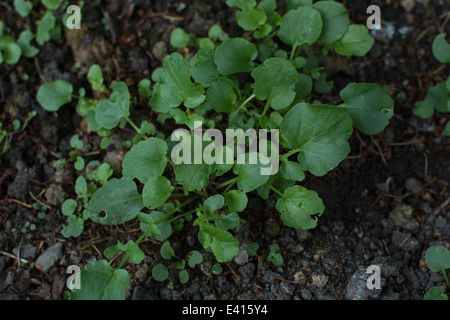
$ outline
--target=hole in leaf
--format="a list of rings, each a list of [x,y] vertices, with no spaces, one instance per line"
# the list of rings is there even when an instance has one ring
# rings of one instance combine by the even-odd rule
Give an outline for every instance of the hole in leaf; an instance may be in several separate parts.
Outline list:
[[[102,210],[103,211],[100,211],[98,215],[100,219],[101,218],[106,218],[107,216],[107,215],[106,211]]]

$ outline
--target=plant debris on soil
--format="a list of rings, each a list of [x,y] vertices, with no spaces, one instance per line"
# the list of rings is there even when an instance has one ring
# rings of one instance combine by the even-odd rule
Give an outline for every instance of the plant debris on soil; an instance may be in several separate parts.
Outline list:
[[[147,255],[143,264],[126,266],[132,280],[125,298],[136,300],[207,299],[336,300],[421,300],[428,289],[444,282],[443,275],[429,271],[424,259],[426,249],[434,245],[450,246],[450,140],[441,134],[450,117],[442,114],[427,120],[416,118],[412,113],[414,102],[424,98],[428,88],[445,79],[449,74],[432,55],[431,44],[436,35],[443,32],[450,34],[450,23],[442,23],[441,15],[450,13],[449,1],[344,1],[353,23],[366,24],[366,8],[372,4],[380,5],[384,24],[382,29],[372,33],[376,41],[367,57],[348,59],[331,54],[324,62],[336,85],[329,100],[338,99],[336,94],[350,82],[377,82],[396,99],[394,118],[380,135],[372,137],[356,133],[350,139],[352,153],[337,168],[321,178],[311,176],[303,183],[322,197],[326,209],[315,230],[297,231],[283,224],[276,210],[274,198],[264,201],[255,194],[242,216],[248,223],[237,236],[241,244],[240,251],[233,261],[223,264],[223,274],[215,275],[210,271],[215,259],[196,242],[198,229],[187,225],[171,239],[171,244],[180,255],[195,249],[204,253],[204,261],[190,272],[190,282],[182,285],[174,273],[167,282],[155,282],[151,276],[151,268],[161,260],[158,247],[150,240],[142,241],[142,249]],[[13,136],[10,149],[0,159],[0,300],[17,299],[65,299],[68,265],[83,266],[87,263],[103,258],[102,251],[111,244],[139,238],[139,224],[135,221],[114,228],[89,222],[80,237],[65,239],[60,232],[67,219],[61,212],[61,203],[73,194],[76,173],[70,165],[60,172],[55,169],[56,159],[67,157],[70,150],[70,138],[77,133],[84,133],[83,138],[96,147],[102,160],[119,169],[123,158],[119,139],[103,151],[98,146],[100,137],[86,135],[86,123],[71,107],[63,108],[57,113],[45,112],[36,101],[36,94],[43,77],[48,81],[63,79],[80,86],[86,83],[86,74],[91,64],[98,63],[102,68],[106,83],[115,80],[125,81],[136,94],[139,79],[149,78],[153,70],[161,65],[163,57],[173,51],[169,43],[170,32],[178,26],[199,36],[206,36],[211,25],[218,24],[230,35],[243,35],[235,20],[235,10],[227,7],[224,1],[195,0],[184,3],[180,1],[128,1],[111,1],[101,7],[86,1],[81,30],[69,33],[59,42],[45,43],[36,59],[22,58],[17,65],[0,65],[0,120],[9,124],[14,118],[25,119],[28,112],[34,110],[38,114],[23,132]],[[269,246],[275,242],[280,248],[285,263],[278,267],[246,254],[245,245],[253,241]],[[7,5],[0,7],[0,19],[19,34],[24,22],[12,11],[12,1],[6,1]],[[381,266],[381,290],[369,290],[366,285],[369,265]],[[143,105],[137,116],[145,117],[150,110]],[[34,208],[33,203],[40,203],[40,209]],[[173,288],[167,287],[171,277]]]

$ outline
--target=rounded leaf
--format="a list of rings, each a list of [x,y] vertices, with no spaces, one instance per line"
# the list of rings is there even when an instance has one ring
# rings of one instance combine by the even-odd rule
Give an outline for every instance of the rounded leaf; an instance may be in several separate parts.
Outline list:
[[[367,26],[361,25],[350,25],[350,26],[345,34],[335,45],[335,51],[339,54],[347,56],[364,56],[368,52],[369,52],[375,40],[368,32]]]
[[[44,109],[48,111],[58,111],[60,107],[67,103],[71,102],[73,89],[72,84],[64,80],[56,80],[56,81],[44,83],[39,89],[37,96],[37,100]]]
[[[283,19],[277,36],[285,43],[294,46],[298,46],[304,44],[312,44],[318,40],[322,31],[323,22],[319,11],[310,6],[302,6],[295,10],[291,10],[283,16]]]
[[[229,75],[241,72],[249,72],[253,70],[254,66],[253,62],[256,58],[258,54],[256,46],[252,43],[242,38],[232,38],[224,41],[216,50],[214,57],[214,61],[217,66],[219,72],[223,75]]]
[[[325,208],[322,201],[316,192],[312,191],[300,186],[295,186],[285,189],[284,196],[277,201],[276,209],[280,211],[282,220],[288,225],[296,229],[309,229],[314,228],[317,224],[317,219],[312,216],[317,214],[320,215],[324,212]]]
[[[450,250],[443,246],[435,246],[427,249],[425,257],[425,259],[430,270],[434,271],[435,272],[439,272],[444,270],[450,268]]]

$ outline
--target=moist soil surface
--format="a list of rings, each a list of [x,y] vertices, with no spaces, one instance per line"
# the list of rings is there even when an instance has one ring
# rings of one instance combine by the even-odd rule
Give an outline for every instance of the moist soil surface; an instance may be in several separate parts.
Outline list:
[[[450,142],[441,133],[450,115],[436,115],[425,121],[412,114],[414,102],[424,98],[428,88],[446,79],[450,72],[432,56],[431,43],[436,35],[443,32],[450,34],[449,3],[445,1],[344,1],[353,23],[366,24],[368,5],[377,4],[381,7],[383,28],[375,33],[376,43],[366,57],[348,59],[331,54],[322,61],[336,85],[330,95],[316,97],[321,101],[339,101],[339,91],[350,82],[373,82],[382,85],[395,100],[395,115],[382,134],[371,137],[355,131],[350,140],[352,153],[335,169],[323,177],[308,176],[302,185],[319,193],[327,208],[314,230],[297,231],[284,225],[275,207],[276,199],[263,200],[254,193],[250,194],[248,207],[240,216],[248,222],[236,236],[241,242],[240,252],[233,261],[222,264],[223,272],[219,275],[212,274],[213,256],[204,250],[197,240],[198,229],[188,224],[172,236],[171,243],[177,255],[182,256],[195,249],[204,253],[204,262],[189,271],[190,277],[188,284],[180,284],[175,267],[166,282],[156,282],[151,275],[152,266],[162,261],[159,251],[160,244],[150,239],[141,243],[147,258],[139,265],[125,265],[132,279],[125,298],[150,300],[193,299],[344,300],[348,299],[421,300],[425,292],[435,285],[444,285],[443,275],[429,271],[424,260],[425,250],[434,245],[450,246]],[[43,80],[65,79],[76,87],[88,87],[86,76],[88,68],[95,62],[102,67],[106,83],[116,80],[125,81],[136,96],[138,80],[150,77],[153,70],[161,65],[164,56],[174,51],[169,42],[171,31],[178,26],[198,36],[206,36],[211,25],[218,24],[231,36],[245,36],[235,21],[235,10],[228,8],[223,1],[127,1],[98,5],[86,1],[81,30],[68,32],[60,41],[45,44],[35,59],[22,58],[17,65],[0,65],[0,120],[9,126],[13,119],[25,119],[28,112],[35,110],[37,115],[24,130],[12,136],[10,149],[0,160],[0,299],[66,299],[67,266],[84,264],[103,258],[103,250],[119,240],[123,243],[140,237],[138,221],[108,228],[89,221],[80,237],[66,239],[60,233],[67,219],[61,212],[61,203],[66,199],[75,197],[74,186],[77,173],[70,162],[60,171],[55,170],[57,159],[69,158],[71,136],[79,133],[84,142],[92,144],[92,154],[84,156],[86,161],[97,160],[110,163],[112,168],[120,168],[123,152],[120,141],[133,136],[126,130],[104,150],[99,148],[100,137],[88,132],[86,121],[77,114],[73,102],[56,113],[44,111],[36,101],[37,90]],[[0,4],[0,18],[17,37],[27,22],[14,12],[12,0]],[[381,289],[368,290],[366,281],[370,274],[366,272],[369,265],[381,266]],[[284,263],[277,267],[262,258],[270,245],[275,243],[280,247]],[[149,107],[142,103],[133,114],[137,121],[150,118]],[[255,240],[259,245],[258,256],[248,256],[244,245]],[[155,123],[158,129],[172,131],[170,123]],[[36,268],[37,258],[46,268]]]

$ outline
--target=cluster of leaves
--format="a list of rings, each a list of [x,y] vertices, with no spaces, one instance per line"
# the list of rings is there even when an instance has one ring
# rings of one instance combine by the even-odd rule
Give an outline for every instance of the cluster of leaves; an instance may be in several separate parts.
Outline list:
[[[351,25],[345,6],[334,1],[288,1],[288,12],[282,16],[276,10],[276,0],[263,0],[258,4],[253,0],[227,0],[229,6],[238,8],[237,17],[239,25],[253,36],[253,42],[241,37],[231,38],[217,24],[209,30],[208,38],[197,38],[178,28],[172,33],[171,44],[176,49],[189,45],[196,50],[195,54],[185,58],[176,52],[165,57],[162,67],[155,70],[150,79],[143,79],[138,86],[140,101],[147,101],[162,125],[168,120],[190,129],[192,140],[195,121],[201,121],[210,128],[247,130],[254,129],[280,130],[281,169],[274,175],[262,175],[260,169],[266,167],[262,160],[252,165],[248,160],[253,154],[247,153],[241,156],[248,161],[229,163],[174,164],[169,158],[175,142],[144,120],[139,128],[130,118],[130,105],[138,99],[131,99],[127,84],[113,81],[106,89],[99,68],[90,69],[88,78],[96,98],[87,98],[82,87],[79,96],[73,96],[73,85],[63,80],[42,84],[37,95],[38,102],[48,111],[56,111],[74,98],[78,99],[77,112],[84,116],[91,130],[108,140],[120,128],[130,125],[137,133],[125,152],[121,172],[100,182],[94,180],[84,193],[77,192],[78,198],[65,203],[63,213],[69,215],[69,225],[64,230],[65,236],[77,236],[82,229],[82,222],[87,219],[103,225],[119,225],[138,217],[142,233],[139,239],[107,248],[104,253],[108,259],[118,254],[124,255],[116,269],[104,260],[91,263],[81,272],[81,290],[73,289],[71,299],[90,299],[123,298],[130,278],[122,266],[127,262],[140,263],[145,255],[138,245],[148,236],[162,243],[161,255],[164,260],[174,258],[178,261],[168,266],[161,264],[154,266],[152,273],[155,280],[162,281],[169,277],[169,268],[178,267],[180,283],[186,281],[189,273],[184,267],[190,256],[185,259],[176,256],[168,240],[174,230],[181,230],[186,221],[199,228],[198,239],[204,250],[213,253],[218,263],[230,261],[238,254],[239,242],[234,236],[246,222],[240,215],[247,207],[248,193],[255,191],[263,200],[273,196],[277,198],[277,208],[284,224],[297,229],[310,229],[315,227],[325,208],[317,193],[297,184],[305,179],[306,172],[321,177],[337,166],[351,152],[348,140],[355,127],[366,134],[377,134],[383,130],[393,114],[393,100],[379,85],[350,83],[340,94],[343,103],[333,105],[313,99],[313,92],[320,94],[330,92],[334,86],[319,63],[319,54],[326,55],[332,51],[345,56],[361,56],[369,51],[374,41],[364,25]],[[284,262],[278,248],[273,247],[264,259],[277,265]],[[227,148],[234,150],[239,142],[234,142],[213,152],[218,156],[227,154]],[[213,142],[203,142],[203,151],[212,150]],[[215,264],[213,272],[221,272],[220,264]],[[187,205],[193,205],[194,210],[183,212]]]
[[[447,288],[450,288],[450,284],[446,269],[450,269],[450,250],[443,246],[435,246],[429,248],[426,252],[425,259],[429,269],[434,272],[442,272],[444,276],[446,282]],[[433,286],[424,296],[424,300],[448,300],[448,294],[445,294],[445,289],[441,286]]]
[[[57,41],[61,39],[63,26],[69,15],[68,13],[57,14],[58,10],[62,7],[63,0],[42,0],[38,1],[14,0],[14,9],[20,17],[26,18],[33,13],[33,9],[37,9],[41,5],[46,10],[44,15],[36,21],[35,30],[33,33],[32,27],[28,25],[26,30],[22,31],[17,39],[3,31],[3,24],[0,20],[0,64],[4,63],[9,64],[16,64],[22,56],[32,58],[39,54],[40,51],[38,47],[52,40]],[[79,4],[82,8],[84,2],[80,0]],[[33,39],[38,46],[32,44]]]
[[[446,81],[439,83],[433,87],[429,88],[426,96],[423,101],[416,101],[413,113],[417,116],[424,119],[432,117],[435,112],[442,113],[450,113],[450,74]],[[445,40],[445,32],[435,37],[432,46],[432,51],[435,58],[444,64],[450,63],[450,45]],[[448,122],[444,130],[443,134],[450,137],[450,122]]]

